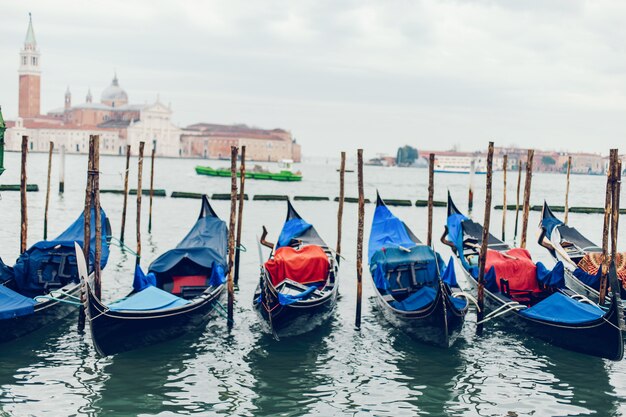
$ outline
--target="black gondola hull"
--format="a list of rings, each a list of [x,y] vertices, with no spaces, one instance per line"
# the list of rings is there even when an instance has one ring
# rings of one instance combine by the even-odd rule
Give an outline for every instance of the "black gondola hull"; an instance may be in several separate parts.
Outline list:
[[[143,311],[139,312],[123,311],[110,311],[96,299],[92,292],[88,289],[89,317],[90,329],[94,345],[99,354],[106,356],[151,345],[180,337],[185,333],[202,330],[213,315],[218,303],[225,292],[224,284],[206,296],[193,299],[191,304],[177,308],[157,311]]]
[[[293,304],[287,305],[280,305],[275,289],[271,284],[265,289],[266,282],[264,278],[264,282],[258,286],[253,307],[257,314],[261,319],[265,331],[274,334],[279,337],[297,336],[311,331],[327,322],[331,318],[336,306],[338,294],[338,287],[336,284],[331,291],[325,293],[323,297],[313,300],[308,300],[298,301]],[[266,299],[259,302],[258,294],[266,294]]]
[[[510,328],[523,334],[535,337],[553,345],[569,350],[612,360],[622,360],[624,351],[624,344],[622,338],[622,333],[618,326],[617,306],[613,302],[605,315],[597,320],[580,324],[574,324],[551,322],[529,318],[516,312],[511,312],[500,317]],[[499,298],[485,289],[485,310],[493,310],[502,306],[503,301]],[[463,268],[467,278],[475,288],[477,283],[473,276]]]
[[[404,311],[398,310],[389,305],[377,291],[376,299],[377,305],[382,312],[385,319],[395,327],[406,333],[414,339],[420,342],[440,347],[448,348],[452,346],[462,330],[467,309],[461,310],[456,309],[446,298],[440,290],[435,301],[424,309],[416,311]]]
[[[0,343],[10,341],[25,336],[49,325],[57,322],[78,310],[77,306],[70,303],[75,301],[70,297],[60,295],[59,299],[71,302],[67,303],[61,301],[49,300],[36,304],[34,314],[3,320],[0,320]],[[79,295],[80,285],[76,284],[66,290],[66,293],[75,297]]]

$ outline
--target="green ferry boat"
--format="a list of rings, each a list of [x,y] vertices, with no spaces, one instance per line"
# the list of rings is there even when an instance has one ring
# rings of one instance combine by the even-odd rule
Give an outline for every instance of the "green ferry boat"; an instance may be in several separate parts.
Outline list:
[[[263,168],[259,165],[255,165],[253,169],[249,171],[246,171],[246,179],[270,180],[281,181],[302,181],[302,175],[299,171],[294,173],[291,168],[293,161],[289,160],[282,160],[279,166],[282,169],[278,172],[271,172]],[[230,169],[224,168],[215,169],[208,166],[195,166],[196,174],[203,175],[225,177],[230,177],[231,173]],[[237,175],[239,178],[240,172],[238,169]]]

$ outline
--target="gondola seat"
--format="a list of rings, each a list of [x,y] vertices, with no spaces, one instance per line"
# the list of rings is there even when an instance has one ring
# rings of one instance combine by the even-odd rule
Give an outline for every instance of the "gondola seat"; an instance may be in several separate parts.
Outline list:
[[[327,256],[322,247],[317,245],[306,245],[298,249],[287,246],[277,249],[273,257],[265,263],[265,267],[271,278],[273,286],[277,286],[287,278],[297,283],[310,285],[315,284],[323,284],[328,278],[330,264]]]
[[[210,286],[210,277],[206,275],[187,275],[183,276],[173,276],[171,281],[163,284],[163,289],[168,292],[183,298],[192,298],[201,294]]]
[[[108,308],[113,311],[153,311],[173,308],[183,306],[191,302],[154,286],[149,286],[144,289],[125,298],[108,305]]]
[[[528,251],[521,248],[516,248],[503,252],[492,250],[487,251],[485,270],[488,271],[493,268],[497,277],[496,281],[501,292],[505,290],[502,279],[505,279],[507,283],[506,288],[512,292],[532,293],[541,292],[537,279],[537,267],[533,262]]]

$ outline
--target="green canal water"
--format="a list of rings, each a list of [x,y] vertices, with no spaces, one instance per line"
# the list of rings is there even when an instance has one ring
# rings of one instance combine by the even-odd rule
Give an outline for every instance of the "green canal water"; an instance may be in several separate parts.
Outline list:
[[[286,214],[286,203],[248,201],[245,206],[243,243],[249,250],[243,254],[240,288],[236,295],[235,326],[230,333],[221,317],[195,333],[167,343],[106,358],[98,357],[87,335],[77,332],[75,315],[54,326],[22,339],[0,345],[0,415],[31,416],[169,416],[173,415],[286,416],[509,416],[620,415],[626,411],[626,365],[564,351],[520,334],[511,333],[497,323],[489,322],[482,338],[474,336],[474,315],[470,313],[461,339],[448,351],[419,344],[387,324],[374,306],[371,279],[365,270],[363,324],[360,331],[353,329],[356,288],[355,244],[357,224],[356,204],[346,204],[342,245],[345,257],[339,274],[341,295],[335,317],[317,331],[301,337],[277,341],[262,332],[250,303],[259,272],[256,238],[265,224],[275,240]],[[147,233],[147,198],[143,198],[143,266],[147,266],[156,256],[176,244],[196,219],[200,201],[168,198],[154,199],[152,234]],[[86,172],[86,156],[67,156],[65,195],[57,195],[58,165],[53,167],[53,189],[50,206],[50,236],[60,233],[82,210]],[[302,183],[246,182],[247,194],[319,195],[334,198],[338,193],[337,162],[301,163]],[[427,170],[365,167],[365,195],[373,201],[377,188],[385,198],[426,199]],[[155,186],[170,191],[229,193],[229,180],[195,175],[195,160],[157,159]],[[19,193],[5,192],[0,195],[0,257],[10,264],[17,257],[19,246]],[[29,155],[29,183],[37,183],[42,191],[28,194],[29,245],[42,238],[46,154]],[[124,295],[132,285],[133,258],[114,247],[103,275],[103,296],[106,302]],[[336,241],[336,202],[296,202],[296,208],[331,245]],[[572,176],[571,205],[603,206],[604,184],[602,177]],[[564,204],[565,176],[536,174],[533,178],[532,203]],[[435,198],[443,201],[449,189],[461,208],[467,205],[468,175],[436,174]],[[102,188],[122,188],[124,158],[102,157]],[[572,214],[569,222],[599,243],[603,216],[599,214]],[[420,237],[426,238],[426,208],[398,207],[393,209]],[[103,193],[102,204],[110,218],[115,235],[119,236],[122,196]],[[538,213],[530,214],[529,249],[535,259],[553,264],[547,253],[535,241]],[[19,183],[19,154],[9,153],[0,183]],[[485,176],[475,177],[475,216],[481,220]],[[134,247],[135,208],[131,204],[127,221],[126,242]],[[446,209],[434,208],[434,233],[437,240],[443,229]],[[502,202],[502,173],[494,174],[494,203]],[[356,196],[356,174],[348,173],[345,195]],[[228,217],[229,202],[213,201],[214,208],[223,219]],[[508,202],[514,202],[516,174],[509,174]],[[500,234],[502,211],[492,212],[494,233]],[[508,241],[512,239],[514,218],[510,211],[507,218]],[[374,206],[366,205],[366,240]],[[136,159],[132,160],[131,188],[136,185]],[[437,249],[448,259],[451,251],[437,242]],[[150,164],[145,164],[144,184],[148,184]]]

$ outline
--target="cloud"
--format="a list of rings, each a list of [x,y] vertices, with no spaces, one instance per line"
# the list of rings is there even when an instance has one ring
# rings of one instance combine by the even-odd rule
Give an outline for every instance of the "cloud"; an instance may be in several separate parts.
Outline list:
[[[389,152],[406,143],[421,147],[437,143],[442,149],[457,144],[466,149],[483,148],[488,138],[503,144],[518,143],[532,146],[604,152],[626,135],[623,117],[626,106],[624,79],[626,65],[624,49],[626,4],[608,0],[557,0],[540,2],[435,0],[421,1],[281,1],[128,1],[90,2],[59,0],[53,3],[43,1],[29,2],[43,56],[43,110],[60,106],[66,85],[70,84],[76,101],[80,101],[89,86],[97,98],[117,68],[121,83],[135,103],[153,99],[159,92],[163,100],[172,102],[175,120],[184,125],[198,121],[237,122],[290,129],[304,146],[304,154],[329,154],[363,145],[368,153]],[[22,2],[12,2],[4,6],[0,51],[7,58],[0,61],[0,98],[7,117],[15,116],[17,105],[17,56],[26,28],[28,11]]]

